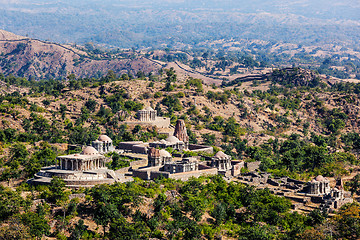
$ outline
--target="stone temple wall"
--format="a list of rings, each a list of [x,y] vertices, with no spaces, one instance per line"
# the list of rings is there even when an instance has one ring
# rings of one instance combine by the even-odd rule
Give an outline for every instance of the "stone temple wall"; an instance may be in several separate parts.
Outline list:
[[[233,165],[231,170],[231,174],[232,176],[236,176],[240,174],[241,172],[241,170],[244,166],[245,165],[243,161],[238,162],[232,161],[232,165]]]
[[[170,177],[172,179],[180,180],[185,181],[191,178],[192,177],[199,178],[197,177],[203,176],[216,175],[218,174],[218,170],[215,168],[211,168],[209,169],[196,171],[181,173],[171,174]]]
[[[257,162],[247,162],[245,163],[245,167],[250,171],[256,171],[254,170],[259,169],[261,162],[259,161],[255,161]]]
[[[121,168],[115,171],[115,173],[123,174],[128,172],[130,168],[131,167],[123,167],[125,168]]]
[[[145,122],[139,121],[128,121],[124,122],[125,124],[132,125],[148,125],[155,126],[159,128],[167,128],[171,126],[170,118],[160,117],[156,117],[154,121],[149,121]]]
[[[130,167],[134,168],[132,169],[137,168],[144,167],[148,165],[148,159],[142,159],[144,160],[139,160],[130,162]]]
[[[153,180],[161,176],[165,177],[166,178],[170,178],[171,174],[169,172],[159,171],[153,171],[151,172],[150,173],[150,179]]]
[[[141,169],[133,170],[133,177],[137,177],[144,180],[148,180],[152,179],[150,177],[150,173],[153,171],[160,171],[161,166],[157,166],[159,167],[149,167]]]
[[[211,154],[213,153],[213,147],[209,146],[201,145],[193,144],[189,144],[189,150],[190,150],[194,152],[203,152]]]

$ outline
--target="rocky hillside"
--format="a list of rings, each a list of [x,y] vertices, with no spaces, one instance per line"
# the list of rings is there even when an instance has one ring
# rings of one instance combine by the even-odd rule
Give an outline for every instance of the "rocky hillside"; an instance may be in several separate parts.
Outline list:
[[[310,132],[327,135],[334,133],[358,132],[357,128],[360,109],[360,104],[356,96],[357,86],[353,84],[351,89],[347,92],[343,91],[346,85],[326,81],[326,79],[311,71],[296,68],[294,69],[276,70],[260,80],[240,82],[234,81],[232,86],[218,87],[201,84],[201,80],[174,76],[176,81],[170,90],[165,90],[168,76],[164,74],[155,80],[143,79],[125,80],[120,78],[101,85],[97,83],[82,83],[82,87],[74,87],[65,82],[60,93],[52,93],[44,88],[40,83],[30,89],[26,87],[7,86],[4,82],[0,85],[2,93],[19,92],[27,97],[28,104],[21,106],[17,104],[2,108],[1,128],[14,128],[24,132],[24,119],[29,118],[31,112],[36,112],[52,122],[63,122],[66,118],[75,124],[76,120],[84,115],[83,108],[88,100],[95,100],[96,106],[91,112],[86,114],[85,126],[98,125],[103,133],[108,128],[113,128],[112,121],[117,121],[121,125],[121,111],[126,110],[128,119],[134,117],[136,113],[135,103],[156,108],[162,114],[172,117],[174,124],[177,118],[183,118],[199,138],[205,134],[213,134],[217,136],[213,143],[219,146],[222,144],[222,133],[225,127],[227,119],[234,118],[240,129],[239,135],[257,145],[271,137],[282,137],[284,133],[288,135],[295,133],[305,136]],[[341,123],[332,123],[337,119],[341,119]],[[66,106],[66,110],[61,110],[61,105]],[[5,105],[9,100],[3,100]],[[49,88],[55,88],[52,84]],[[323,86],[320,90],[317,86]],[[127,101],[131,102],[126,106]]]
[[[90,53],[73,46],[63,45],[24,37],[13,34],[6,31],[0,30],[0,71],[6,75],[11,74],[22,77],[39,79],[44,78],[63,78],[72,73],[80,77],[85,77],[102,76],[112,69],[116,74],[128,73],[135,74],[140,71],[147,73],[152,72],[157,72],[161,65],[139,56],[135,53],[131,51],[122,51],[110,56],[105,53],[101,52]]]

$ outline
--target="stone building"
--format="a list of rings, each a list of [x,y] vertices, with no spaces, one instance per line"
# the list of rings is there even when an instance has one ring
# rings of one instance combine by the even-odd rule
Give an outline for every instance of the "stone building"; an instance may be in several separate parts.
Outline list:
[[[92,142],[92,146],[101,154],[103,154],[114,151],[115,149],[113,145],[113,143],[111,139],[106,135],[100,135],[98,139],[97,140]]]
[[[324,176],[319,175],[310,182],[308,183],[309,187],[309,194],[316,195],[322,195],[329,194],[331,191],[330,184],[329,186],[330,181],[326,178],[322,177]]]
[[[187,149],[189,148],[189,137],[187,133],[186,126],[184,120],[178,120],[175,127],[174,136],[185,144],[184,148]]]
[[[211,164],[212,167],[216,167],[220,173],[220,171],[227,171],[232,169],[231,158],[232,157],[228,155],[221,151],[219,151],[212,157]]]
[[[172,157],[170,153],[163,149],[160,150],[155,148],[150,148],[148,152],[148,166],[151,167],[158,166],[162,166],[166,164],[167,163],[172,161]]]
[[[184,142],[179,140],[177,137],[173,136],[169,136],[168,138],[158,141],[150,143],[149,144],[150,147],[156,148],[160,148],[164,149],[170,147],[176,150],[180,151],[188,149],[186,147],[186,146]]]
[[[105,166],[105,157],[98,152],[95,148],[88,146],[79,154],[74,154],[63,156],[56,157],[59,163],[59,169],[63,170],[80,171],[84,171],[97,169],[106,167]]]
[[[142,141],[129,141],[127,142],[120,142],[118,146],[118,149],[123,151],[125,152],[143,154],[147,154],[149,148],[149,144]]]
[[[142,110],[138,111],[137,116],[138,114],[138,119],[141,121],[149,122],[150,121],[156,121],[156,118],[157,114],[156,110],[155,110],[150,107],[148,107]]]
[[[82,187],[91,187],[100,184],[108,183],[109,184],[113,183],[119,180],[117,176],[114,171],[106,168],[105,163],[106,158],[95,149],[94,147],[88,146],[81,153],[62,156],[57,157],[58,165],[54,166],[45,167],[41,169],[38,173],[36,173],[33,179],[28,180],[29,183],[34,184],[49,184],[53,177],[58,177],[63,179],[67,187],[77,188]]]
[[[177,173],[189,172],[194,171],[198,171],[198,162],[196,159],[190,158],[185,158],[180,161],[167,163],[164,166],[163,171],[168,172],[172,174]]]

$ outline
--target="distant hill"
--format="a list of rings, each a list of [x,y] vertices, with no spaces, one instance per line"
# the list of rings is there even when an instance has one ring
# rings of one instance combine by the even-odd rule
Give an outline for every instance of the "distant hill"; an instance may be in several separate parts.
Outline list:
[[[17,35],[13,33],[3,30],[0,29],[0,41],[17,40],[24,39],[28,39],[22,36]]]
[[[160,65],[138,56],[130,51],[121,52],[118,57],[113,55],[110,57],[100,53],[95,55],[78,49],[71,46],[48,42],[20,36],[14,34],[0,29],[0,72],[6,75],[11,74],[18,76],[38,79],[41,78],[60,78],[65,77],[72,72],[79,77],[87,77],[100,76],[106,74],[108,70],[112,70],[118,74],[127,73],[136,74],[139,70],[148,73],[154,71],[158,71]]]
[[[78,0],[72,1],[39,0],[35,3],[29,0],[19,1],[2,0],[0,6],[0,28],[23,35],[27,35],[36,38],[64,43],[73,42],[80,44],[91,42],[116,47],[151,47],[168,46],[174,48],[194,46],[205,41],[240,39],[259,40],[294,43],[298,44],[331,43],[336,43],[342,46],[349,46],[356,47],[360,35],[360,8],[359,1],[326,1],[322,0],[310,1],[305,0],[295,1],[282,1],[278,0],[260,1],[229,0],[223,1],[213,0],[192,1],[188,0],[178,1],[173,0],[113,1]]]

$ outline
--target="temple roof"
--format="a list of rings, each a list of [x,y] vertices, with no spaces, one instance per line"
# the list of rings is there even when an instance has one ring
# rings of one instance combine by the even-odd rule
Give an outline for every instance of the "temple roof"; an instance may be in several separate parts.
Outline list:
[[[86,149],[85,147],[81,153],[81,155],[96,155],[100,153],[93,147],[89,146],[86,147]]]
[[[99,141],[106,142],[112,142],[111,138],[110,138],[106,135],[100,135],[98,139]]]
[[[221,159],[226,159],[230,157],[224,153],[225,152],[220,151],[216,153],[214,157],[214,158]]]
[[[170,153],[167,151],[163,149],[162,148],[159,152],[161,157],[172,157]]]
[[[166,140],[168,142],[173,144],[176,143],[180,142],[180,141],[177,137],[173,136],[169,136]]]
[[[143,111],[156,111],[154,109],[149,106],[145,108],[144,107]]]

